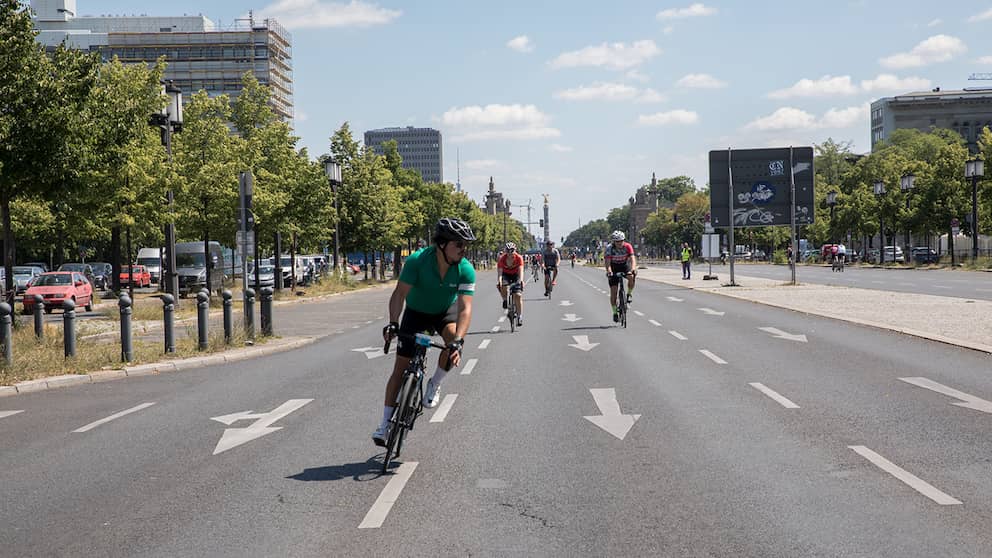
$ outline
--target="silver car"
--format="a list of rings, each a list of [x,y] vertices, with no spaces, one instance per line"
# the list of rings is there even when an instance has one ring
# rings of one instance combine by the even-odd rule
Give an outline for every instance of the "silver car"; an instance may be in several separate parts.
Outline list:
[[[261,263],[258,268],[259,275],[257,285],[255,279],[255,274],[253,269],[249,269],[248,282],[248,286],[256,290],[262,287],[274,287],[275,283],[274,278],[275,269],[274,265],[266,263]]]
[[[14,280],[16,295],[21,295],[26,291],[31,281],[37,276],[44,272],[43,268],[32,266],[14,266],[12,269]]]

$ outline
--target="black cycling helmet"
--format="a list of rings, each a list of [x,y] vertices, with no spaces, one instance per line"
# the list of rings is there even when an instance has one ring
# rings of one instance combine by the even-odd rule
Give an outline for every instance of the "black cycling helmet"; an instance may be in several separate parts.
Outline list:
[[[454,218],[442,218],[437,223],[435,229],[434,242],[439,244],[444,242],[461,240],[467,242],[475,241],[476,237],[470,227],[465,221]]]

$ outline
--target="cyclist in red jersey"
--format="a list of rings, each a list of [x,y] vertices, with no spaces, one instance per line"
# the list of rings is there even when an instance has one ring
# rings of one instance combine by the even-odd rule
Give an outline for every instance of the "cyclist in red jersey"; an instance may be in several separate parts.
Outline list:
[[[499,259],[497,265],[497,287],[501,293],[503,309],[507,309],[507,288],[518,281],[521,285],[519,291],[513,293],[515,303],[517,310],[517,326],[522,326],[522,318],[523,302],[522,295],[524,283],[523,272],[525,263],[523,257],[516,250],[514,242],[507,242],[505,246],[505,252]]]
[[[617,295],[620,278],[613,277],[613,273],[627,272],[628,283],[627,304],[632,303],[632,294],[634,289],[636,276],[636,258],[634,250],[631,244],[625,241],[625,234],[618,230],[611,234],[611,243],[606,249],[604,255],[604,261],[611,291],[610,298],[613,314],[613,321],[618,323],[619,317],[617,303]]]

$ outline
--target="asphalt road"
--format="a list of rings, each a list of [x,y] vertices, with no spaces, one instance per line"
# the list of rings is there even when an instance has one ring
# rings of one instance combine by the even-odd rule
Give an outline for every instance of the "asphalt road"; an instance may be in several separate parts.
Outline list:
[[[379,356],[388,289],[377,289],[321,301],[276,307],[278,332],[328,335],[307,348],[232,365],[117,381],[0,399],[1,554],[15,556],[89,555],[112,556],[592,555],[597,556],[987,556],[992,545],[991,381],[990,358],[977,352],[648,281],[638,284],[627,330],[613,326],[601,270],[565,267],[551,301],[527,287],[523,328],[509,334],[495,293],[493,272],[480,273],[472,330],[466,341],[466,363],[445,380],[442,407],[424,412],[391,475],[379,476],[381,453],[368,439],[380,417],[383,386],[392,357]]]

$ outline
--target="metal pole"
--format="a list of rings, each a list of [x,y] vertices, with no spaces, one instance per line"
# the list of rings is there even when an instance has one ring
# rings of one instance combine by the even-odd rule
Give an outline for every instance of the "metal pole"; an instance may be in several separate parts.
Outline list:
[[[166,292],[174,297],[178,297],[178,276],[176,272],[175,243],[174,206],[174,195],[171,189],[167,193],[167,203],[169,207],[169,221],[165,226],[165,236],[166,262],[168,269],[168,280]],[[170,166],[172,162],[172,147],[171,143],[172,127],[171,119],[167,117],[164,125],[167,156],[167,160]]]
[[[223,301],[223,323],[225,344],[230,344],[231,342],[233,331],[233,296],[230,290],[225,289],[222,293]]]
[[[121,325],[121,354],[122,362],[129,362],[133,361],[132,328],[132,299],[126,294],[122,294],[119,299],[118,305],[119,305]]]
[[[793,246],[793,257],[795,262],[795,255],[797,252],[797,245],[796,200],[795,191],[794,168],[795,167],[794,160],[793,146],[790,146],[790,209],[791,229],[790,242]],[[793,265],[791,271],[791,281],[792,285],[796,285],[796,266]]]
[[[0,345],[2,343],[5,363],[9,366],[13,364],[13,355],[12,322],[12,309],[11,305],[5,302],[0,302]]]
[[[260,289],[261,297],[260,318],[261,332],[263,336],[271,336],[273,333],[272,318],[273,296],[273,289],[270,287],[264,287]]]
[[[75,342],[75,333],[74,329],[75,321],[75,303],[71,300],[65,300],[63,303],[64,312],[63,316],[64,326],[64,354],[67,359],[73,357],[76,351]]]
[[[978,254],[978,224],[977,207],[978,203],[977,192],[978,175],[972,177],[972,215],[971,213],[972,227],[973,259],[977,260]]]
[[[174,331],[174,312],[175,308],[174,304],[175,300],[173,296],[169,294],[164,294],[161,298],[163,305],[165,350],[166,355],[176,351]]]
[[[248,344],[252,344],[254,340],[254,306],[255,294],[254,290],[249,288],[244,293],[244,319],[246,336],[248,340]]]
[[[734,202],[733,197],[734,193],[733,182],[732,159],[732,150],[728,146],[728,175],[729,179],[728,183],[729,193],[728,197],[729,201],[729,241],[728,251],[730,255],[730,286],[736,286],[735,279],[735,249],[734,226]]]
[[[335,276],[340,272],[339,263],[339,239],[340,235],[339,230],[339,226],[340,218],[338,202],[338,195],[336,182],[332,181],[332,188],[334,196],[335,221],[334,244],[333,264]]]
[[[32,295],[34,303],[33,311],[34,323],[34,330],[37,339],[42,339],[44,334],[43,317],[43,296],[36,294]]]
[[[197,320],[198,342],[198,350],[202,351],[208,349],[208,323],[209,301],[209,291],[204,288],[197,295]]]

